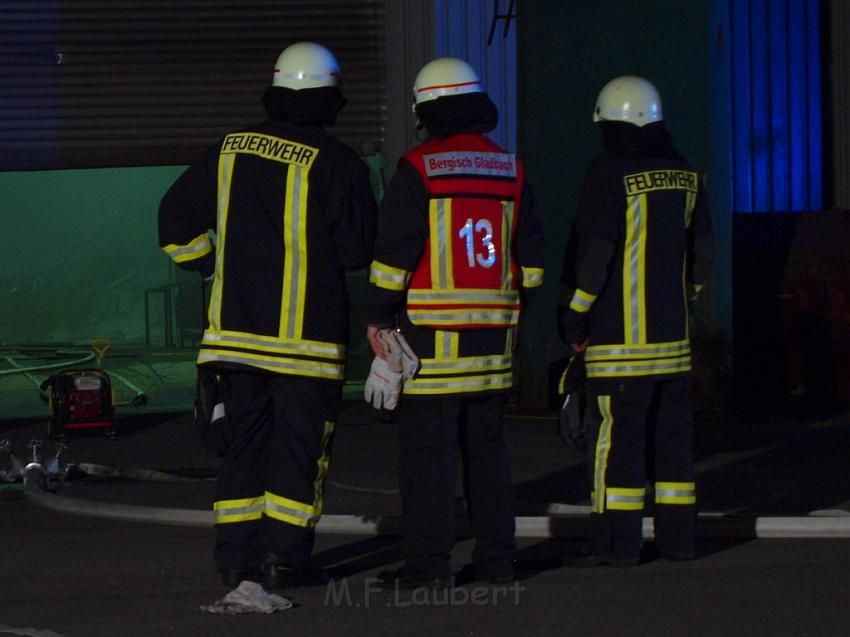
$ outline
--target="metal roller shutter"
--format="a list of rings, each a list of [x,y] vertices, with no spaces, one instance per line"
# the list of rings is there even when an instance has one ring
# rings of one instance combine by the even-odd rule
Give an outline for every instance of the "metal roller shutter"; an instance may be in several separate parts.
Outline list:
[[[364,155],[378,150],[385,134],[385,0],[240,1],[236,0],[126,1],[119,0],[23,1],[0,3],[0,170],[187,164],[225,132],[263,118],[259,97],[271,80],[274,61],[283,47],[300,40],[318,41],[333,50],[341,64],[342,88],[349,103],[340,116],[335,133]]]

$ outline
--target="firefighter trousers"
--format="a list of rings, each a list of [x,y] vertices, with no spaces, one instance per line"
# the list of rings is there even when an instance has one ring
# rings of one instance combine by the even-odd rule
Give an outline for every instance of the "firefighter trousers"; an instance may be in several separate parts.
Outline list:
[[[214,507],[216,523],[215,559],[219,572],[258,570],[265,560],[295,569],[307,568],[314,541],[314,529],[322,511],[323,483],[329,466],[332,434],[341,406],[341,385],[299,377],[228,370],[224,373],[224,404],[226,416],[234,424],[234,438],[222,460],[217,484]]]
[[[642,520],[647,510],[647,484],[652,488],[656,544],[662,554],[675,559],[693,558],[696,521],[696,504],[693,461],[693,423],[686,376],[662,380],[588,380],[589,458],[591,493],[591,549],[594,554],[626,561],[638,561],[642,539]]]
[[[450,555],[455,542],[455,525],[457,468],[462,457],[464,483],[469,515],[476,537],[473,559],[475,566],[491,575],[508,575],[512,573],[512,558],[515,547],[510,462],[503,436],[502,417],[505,401],[502,394],[470,397],[403,398],[399,407],[400,439],[399,481],[403,512],[402,521],[403,538],[402,551],[406,568],[416,577],[448,579],[451,575]]]

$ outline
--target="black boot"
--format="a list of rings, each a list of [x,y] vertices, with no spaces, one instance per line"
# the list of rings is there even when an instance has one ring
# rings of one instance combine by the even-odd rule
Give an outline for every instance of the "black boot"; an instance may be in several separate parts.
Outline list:
[[[405,567],[394,570],[389,570],[378,573],[378,577],[385,585],[397,588],[403,590],[407,590],[420,588],[441,589],[450,586],[451,578],[424,575],[415,572]]]
[[[311,566],[294,566],[276,561],[273,557],[268,557],[263,566],[262,575],[263,582],[268,590],[279,590],[291,588],[321,586],[325,585],[330,581],[327,573],[322,568]]]

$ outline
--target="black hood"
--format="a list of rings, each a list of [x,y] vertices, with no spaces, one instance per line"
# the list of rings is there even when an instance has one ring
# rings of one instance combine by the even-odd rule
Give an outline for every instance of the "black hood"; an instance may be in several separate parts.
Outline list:
[[[337,87],[324,87],[295,90],[283,87],[269,86],[262,96],[261,101],[270,119],[279,120],[301,125],[312,125],[331,126],[335,125],[337,115],[347,103]]]
[[[617,121],[599,121],[598,125],[601,131],[605,150],[610,153],[627,157],[640,158],[662,158],[684,160],[674,147],[672,138],[667,131],[663,121],[655,122],[639,127],[629,123]]]
[[[415,111],[421,123],[427,130],[430,135],[437,138],[444,138],[454,134],[467,132],[486,133],[495,129],[498,123],[498,111],[495,105],[485,93],[469,93],[459,95],[445,96],[416,105]]]

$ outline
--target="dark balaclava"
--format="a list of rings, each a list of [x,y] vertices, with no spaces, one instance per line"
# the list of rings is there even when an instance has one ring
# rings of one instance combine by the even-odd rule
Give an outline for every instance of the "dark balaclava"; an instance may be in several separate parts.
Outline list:
[[[650,123],[640,127],[625,122],[604,120],[598,122],[602,137],[604,149],[611,154],[634,158],[653,158],[684,159],[674,147],[672,138],[666,129],[663,120]]]
[[[498,123],[498,110],[487,94],[479,92],[445,96],[415,105],[415,112],[421,124],[431,136],[441,139],[454,134],[467,132],[486,133],[495,129]]]
[[[301,125],[334,126],[338,114],[347,103],[343,97],[338,87],[332,86],[296,90],[278,86],[269,86],[262,96],[261,101],[270,119]]]

